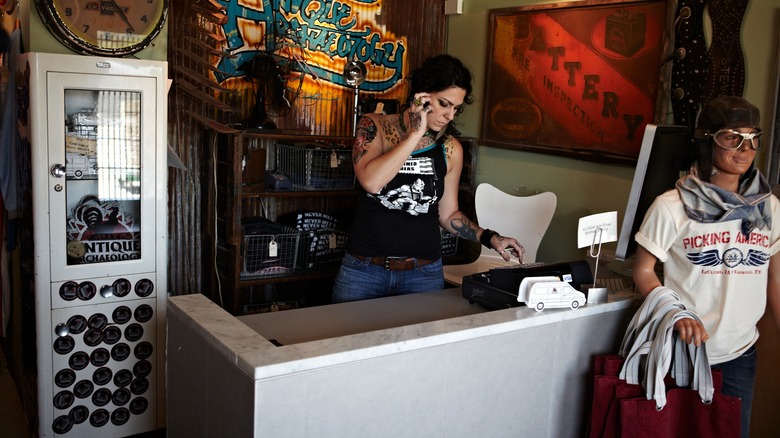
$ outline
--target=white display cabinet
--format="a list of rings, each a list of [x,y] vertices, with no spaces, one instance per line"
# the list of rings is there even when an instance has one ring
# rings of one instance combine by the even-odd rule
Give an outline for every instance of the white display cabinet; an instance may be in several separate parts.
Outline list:
[[[35,300],[35,336],[38,436],[126,436],[159,429],[165,426],[164,382],[165,346],[167,203],[167,130],[167,62],[54,54],[30,53],[21,56],[17,69],[21,143],[30,149],[21,153],[29,158],[29,187],[22,190],[30,198],[33,245],[32,278]]]

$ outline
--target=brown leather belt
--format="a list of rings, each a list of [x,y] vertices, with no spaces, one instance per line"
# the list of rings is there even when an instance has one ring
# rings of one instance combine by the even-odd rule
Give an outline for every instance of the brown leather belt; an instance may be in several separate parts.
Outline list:
[[[383,257],[379,256],[375,257],[370,257],[355,255],[351,255],[359,260],[364,261],[368,260],[371,264],[383,267],[385,270],[396,271],[404,271],[413,270],[417,267],[429,265],[437,260],[432,260],[418,259],[411,257]]]

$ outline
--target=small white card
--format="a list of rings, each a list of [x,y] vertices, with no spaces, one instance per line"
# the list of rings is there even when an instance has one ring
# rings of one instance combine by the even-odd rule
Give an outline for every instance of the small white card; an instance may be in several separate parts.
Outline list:
[[[617,211],[596,214],[580,218],[578,226],[578,248],[590,247],[593,243],[597,246],[601,243],[613,242],[617,240]],[[596,240],[594,242],[594,234],[599,232],[599,228],[601,234],[599,240],[599,236],[595,236]]]

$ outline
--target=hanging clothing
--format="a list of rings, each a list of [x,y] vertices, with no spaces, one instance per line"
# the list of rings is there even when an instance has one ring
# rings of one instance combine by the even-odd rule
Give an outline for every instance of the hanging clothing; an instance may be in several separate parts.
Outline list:
[[[18,213],[18,191],[19,184],[17,154],[20,142],[18,137],[15,70],[17,55],[21,54],[22,50],[21,39],[21,29],[17,26],[10,36],[9,50],[3,54],[7,62],[8,76],[2,104],[2,118],[0,118],[0,247],[0,303],[0,336],[5,336],[10,315],[10,279],[9,274],[10,252],[16,247],[15,230],[6,227],[6,224],[16,224]]]
[[[17,29],[12,32],[10,49],[7,54],[8,66],[8,80],[6,84],[5,98],[2,104],[3,108],[2,117],[0,121],[0,191],[10,218],[15,218],[17,214],[18,200],[18,172],[17,152],[20,143],[18,138],[16,88],[15,73],[17,55],[21,54],[21,29]]]

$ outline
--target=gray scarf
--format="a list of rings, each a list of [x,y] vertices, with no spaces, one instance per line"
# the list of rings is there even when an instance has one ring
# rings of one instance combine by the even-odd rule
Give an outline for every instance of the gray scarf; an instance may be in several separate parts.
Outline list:
[[[765,201],[771,196],[771,189],[768,182],[755,168],[752,174],[740,184],[739,193],[735,193],[703,181],[694,175],[688,175],[677,181],[676,187],[684,205],[687,216],[694,221],[708,223],[741,220],[741,232],[747,237],[755,228],[771,230],[772,222],[771,213]]]

